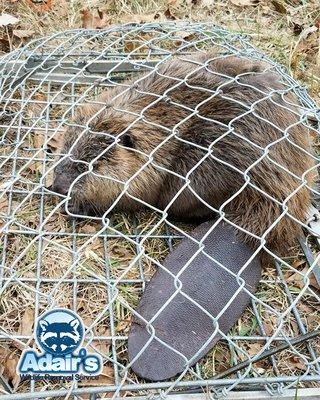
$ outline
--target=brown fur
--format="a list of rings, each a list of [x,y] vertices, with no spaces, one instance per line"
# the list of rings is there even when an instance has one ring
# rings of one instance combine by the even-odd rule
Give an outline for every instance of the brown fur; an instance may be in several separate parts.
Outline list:
[[[308,130],[299,121],[297,102],[293,94],[279,95],[285,88],[276,74],[267,71],[267,65],[235,57],[215,59],[212,54],[207,53],[184,60],[173,60],[162,65],[158,69],[105,93],[98,99],[100,104],[88,105],[75,118],[75,127],[68,130],[65,136],[65,151],[71,153],[73,161],[66,158],[56,170],[55,185],[58,191],[61,183],[68,187],[81,172],[88,171],[88,163],[97,157],[93,173],[88,172],[71,191],[74,213],[93,211],[102,214],[111,207],[110,211],[136,211],[144,206],[135,197],[163,211],[185,183],[185,178],[191,169],[206,155],[211,144],[211,153],[189,176],[191,190],[186,187],[168,209],[168,216],[177,219],[207,219],[217,216],[216,212],[224,202],[228,201],[223,210],[227,219],[255,235],[262,236],[282,213],[282,204],[285,200],[291,216],[283,216],[268,234],[266,240],[271,249],[286,248],[293,244],[300,228],[293,218],[303,222],[310,203],[310,192],[304,187],[298,189],[302,182],[301,177],[313,164],[313,159],[301,149],[311,152]],[[121,196],[125,183],[144,167],[130,182],[126,192]],[[243,238],[251,243],[256,241],[249,235],[242,234]],[[245,185],[244,174],[246,170],[250,185]],[[177,129],[175,136],[165,141],[172,134],[175,125]],[[268,156],[260,159],[270,144]],[[283,129],[289,134],[289,140],[284,138]],[[86,123],[91,130],[84,132]],[[272,90],[277,92],[266,98]],[[232,200],[227,200],[240,191]],[[122,182],[116,182],[109,178],[114,178]],[[227,134],[229,127],[233,130]],[[236,80],[231,78],[240,75]]]

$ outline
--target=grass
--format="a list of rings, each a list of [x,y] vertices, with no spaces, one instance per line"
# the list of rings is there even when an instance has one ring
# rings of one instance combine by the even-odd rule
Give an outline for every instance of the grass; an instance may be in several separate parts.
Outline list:
[[[89,220],[76,225],[64,219],[58,210],[53,212],[57,204],[52,195],[45,196],[44,215],[40,215],[41,196],[35,194],[27,199],[28,192],[37,186],[42,175],[41,159],[51,159],[51,155],[40,153],[40,163],[32,164],[32,168],[26,166],[26,160],[35,153],[35,137],[32,132],[18,150],[21,161],[17,162],[23,178],[14,185],[13,194],[9,196],[11,214],[16,210],[15,217],[7,234],[0,238],[2,256],[5,263],[4,276],[6,282],[0,294],[0,326],[11,338],[0,343],[3,374],[17,391],[27,390],[27,383],[13,382],[9,353],[13,353],[17,359],[26,344],[34,346],[30,332],[25,329],[26,310],[32,310],[27,324],[34,325],[34,317],[51,305],[75,308],[94,338],[90,346],[101,351],[107,368],[117,364],[120,370],[128,363],[126,338],[131,320],[131,308],[136,308],[143,289],[143,281],[150,279],[156,268],[154,260],[161,262],[169,252],[168,242],[160,237],[149,238],[144,242],[145,253],[129,268],[137,254],[137,246],[126,238],[138,233],[145,235],[157,222],[157,215],[143,213],[135,216],[115,215],[111,223],[118,237],[105,237],[112,233],[108,228],[98,237],[91,238],[101,227]],[[315,100],[320,103],[320,69],[319,30],[304,36],[299,33],[317,24],[320,18],[317,0],[284,2],[286,13],[278,13],[269,1],[261,1],[258,6],[238,7],[231,1],[175,1],[96,1],[89,7],[93,15],[99,9],[107,18],[106,26],[115,23],[162,21],[168,15],[178,20],[210,21],[234,31],[247,34],[256,46],[287,67],[294,77],[307,87]],[[19,39],[10,27],[0,32],[0,48],[3,53],[20,48],[30,40],[62,30],[82,27],[81,10],[87,7],[86,2],[60,0],[49,13],[41,15],[23,1],[14,2],[0,1],[1,10],[19,17],[20,22],[16,29],[34,31],[30,37]],[[291,337],[299,335],[299,326],[291,312],[283,321],[277,320],[277,314],[286,310],[289,304],[287,292],[279,280],[273,266],[266,268],[257,295],[259,299],[273,308],[275,312],[260,304],[256,304],[261,320],[261,325],[250,307],[231,330],[230,335],[251,337],[263,333],[267,336],[273,335],[281,322],[285,333]],[[211,378],[218,373],[260,351],[265,341],[235,339],[236,348],[222,341],[200,361],[198,366],[203,378]],[[248,376],[297,375],[305,372],[303,360],[292,349],[275,355],[273,362],[266,360],[257,363]],[[320,325],[317,297],[307,290],[297,305],[304,325],[309,329],[319,329]],[[44,91],[34,98],[37,103],[25,110],[25,125],[32,125],[32,119],[41,114]],[[283,269],[291,295],[298,295],[304,286],[289,269]],[[35,235],[18,232],[23,229],[38,231],[39,223],[51,214],[44,227],[42,245],[37,241],[33,242]],[[0,149],[1,155],[7,155],[14,147],[17,131],[11,130],[5,146]],[[296,257],[289,262],[300,272],[304,269],[303,257],[297,249]],[[8,160],[0,182],[0,187],[12,173],[13,160]],[[61,116],[65,109],[58,105],[50,110],[50,117],[54,120]],[[35,387],[53,389],[60,385],[39,382]],[[110,305],[114,282],[119,293],[117,299]],[[13,100],[9,106],[13,114],[20,108]],[[155,231],[159,237],[166,231],[162,223]],[[299,352],[310,359],[306,346],[300,346]],[[131,372],[128,382],[141,382]],[[113,380],[112,374],[102,382],[110,384]],[[320,349],[320,341],[313,341],[314,348]],[[315,386],[317,383],[300,383],[300,386]],[[71,94],[67,91],[61,94],[62,100]],[[181,225],[187,231],[193,227]],[[185,379],[193,379],[191,372]],[[24,205],[20,207],[21,199],[25,199]],[[74,262],[78,254],[81,261]],[[9,124],[10,118],[3,123]],[[174,245],[180,240],[173,240]]]

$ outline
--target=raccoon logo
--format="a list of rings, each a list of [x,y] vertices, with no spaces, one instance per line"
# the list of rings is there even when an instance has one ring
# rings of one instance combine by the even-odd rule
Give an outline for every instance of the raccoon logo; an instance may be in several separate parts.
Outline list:
[[[50,311],[41,317],[38,321],[36,334],[39,345],[43,348],[43,350],[56,356],[59,356],[69,354],[75,351],[81,344],[83,337],[83,327],[81,322],[77,316],[69,310],[63,309],[54,309],[56,310]]]
[[[101,355],[88,353],[86,347],[81,347],[84,336],[84,327],[80,317],[69,309],[54,309],[44,314],[37,320],[36,327],[35,338],[38,345],[42,348],[42,352],[32,349],[25,349],[22,353],[19,361],[17,365],[17,373],[26,377],[37,374],[41,377],[46,377],[49,375],[60,375],[73,377],[73,374],[83,374],[86,376],[95,376],[101,373],[103,364]]]

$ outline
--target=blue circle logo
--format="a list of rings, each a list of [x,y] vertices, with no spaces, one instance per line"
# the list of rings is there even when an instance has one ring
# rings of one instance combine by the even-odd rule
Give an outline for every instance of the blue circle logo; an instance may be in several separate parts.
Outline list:
[[[72,353],[81,345],[84,334],[84,328],[81,319],[73,312],[67,309],[61,309],[55,309],[44,314],[38,319],[36,329],[36,338],[39,345],[44,351],[56,356],[61,356]]]

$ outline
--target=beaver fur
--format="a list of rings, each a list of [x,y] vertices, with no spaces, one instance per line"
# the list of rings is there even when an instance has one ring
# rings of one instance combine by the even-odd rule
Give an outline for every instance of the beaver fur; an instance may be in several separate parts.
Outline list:
[[[94,102],[79,109],[64,136],[64,150],[66,154],[55,169],[54,190],[66,195],[71,185],[68,209],[73,214],[102,214],[113,211],[133,212],[146,207],[163,212],[170,218],[181,220],[191,219],[202,220],[211,219],[223,214],[225,219],[241,228],[241,237],[255,246],[263,236],[270,249],[288,249],[294,242],[300,228],[299,221],[304,222],[310,202],[310,194],[305,182],[312,179],[307,173],[314,165],[308,129],[301,122],[298,101],[277,73],[271,72],[267,64],[233,56],[217,57],[209,52],[198,55],[168,61],[142,75],[106,91]]]

